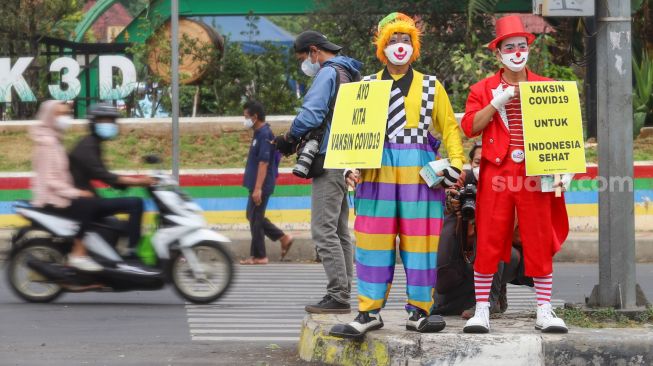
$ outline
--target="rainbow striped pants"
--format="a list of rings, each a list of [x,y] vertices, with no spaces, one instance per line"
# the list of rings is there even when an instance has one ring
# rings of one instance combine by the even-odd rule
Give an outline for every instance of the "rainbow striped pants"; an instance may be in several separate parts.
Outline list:
[[[355,257],[357,270],[359,311],[368,312],[378,312],[385,304],[392,284],[396,259],[396,237],[400,239],[399,249],[407,279],[407,299],[406,311],[420,309],[429,314],[433,303],[433,291],[436,280],[436,259],[443,214],[444,193],[442,189],[432,190],[424,182],[419,174],[420,168],[436,158],[432,148],[426,144],[400,144],[385,142],[381,168],[364,170],[357,188],[355,205],[357,214],[355,224],[356,246]]]

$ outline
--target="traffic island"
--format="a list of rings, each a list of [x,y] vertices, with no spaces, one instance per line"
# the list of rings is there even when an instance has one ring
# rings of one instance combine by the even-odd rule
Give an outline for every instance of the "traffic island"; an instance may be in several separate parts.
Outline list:
[[[447,327],[441,333],[421,334],[405,330],[406,313],[402,311],[383,311],[384,326],[381,330],[369,332],[362,341],[340,339],[329,335],[330,328],[335,324],[350,322],[355,315],[325,315],[309,314],[304,318],[298,348],[301,360],[337,365],[515,365],[653,365],[653,327],[627,328],[586,328],[570,327],[569,334],[543,334],[534,329],[534,313],[509,313],[491,320],[491,334],[466,334],[462,332],[465,321],[458,317],[446,317]]]

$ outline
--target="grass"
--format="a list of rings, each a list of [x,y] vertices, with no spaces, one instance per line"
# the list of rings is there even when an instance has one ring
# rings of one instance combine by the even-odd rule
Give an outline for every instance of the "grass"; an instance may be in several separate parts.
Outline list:
[[[181,145],[180,166],[185,169],[200,169],[241,168],[245,166],[249,147],[251,140],[251,133],[244,131],[217,133],[198,133],[186,134],[181,137]],[[105,144],[105,158],[109,167],[113,169],[142,169],[141,156],[154,153],[164,158],[164,166],[171,166],[172,145],[170,136],[165,136],[149,133],[143,130],[126,131],[116,140]],[[30,171],[31,143],[27,132],[11,132],[5,131],[0,133],[0,171],[9,172],[17,172]],[[646,139],[639,139],[634,142],[633,156],[635,160],[653,160],[653,136]],[[76,132],[70,132],[65,139],[65,145],[70,149],[83,134]],[[597,147],[586,148],[587,162],[597,162]],[[295,158],[284,158],[281,163],[283,167],[294,166]],[[471,147],[473,142],[465,139],[464,145],[466,153]],[[443,146],[442,152],[445,157],[446,152]]]
[[[587,328],[623,328],[647,326],[653,325],[653,307],[648,307],[646,310],[638,314],[632,319],[617,311],[613,308],[602,308],[590,311],[586,311],[579,308],[570,308],[556,309],[556,314],[563,319],[569,325]]]
[[[198,169],[241,168],[245,166],[251,140],[251,134],[245,131],[216,134],[188,134],[181,136],[181,144],[180,164],[183,169]],[[108,166],[113,169],[143,169],[142,157],[148,154],[159,154],[164,160],[164,166],[171,166],[172,146],[171,136],[163,136],[139,130],[123,133],[118,139],[103,144],[105,160]],[[32,144],[27,133],[23,132],[5,132],[0,133],[0,171],[11,172],[17,172],[30,171],[31,148]],[[69,151],[83,134],[74,132],[67,135],[63,141]],[[281,166],[291,166],[295,160],[284,159]]]

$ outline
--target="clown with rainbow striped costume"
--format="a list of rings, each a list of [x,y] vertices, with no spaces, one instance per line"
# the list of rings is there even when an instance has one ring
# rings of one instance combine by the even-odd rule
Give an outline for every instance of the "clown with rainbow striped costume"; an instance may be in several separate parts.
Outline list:
[[[436,77],[417,72],[410,66],[420,55],[420,32],[413,19],[403,13],[391,13],[379,23],[375,43],[377,47],[376,56],[387,66],[376,74],[368,76],[363,80],[393,80],[381,168],[346,173],[348,184],[357,183],[355,204],[357,215],[355,223],[356,245],[355,255],[358,285],[359,314],[353,322],[334,326],[329,334],[337,337],[360,338],[368,331],[381,328],[384,324],[379,313],[384,306],[392,284],[396,259],[396,240],[398,235],[400,255],[406,272],[408,297],[406,308],[409,314],[406,329],[422,332],[438,332],[446,326],[444,320],[438,315],[429,316],[433,301],[433,290],[436,280],[436,258],[443,213],[444,187],[450,187],[458,180],[464,159],[460,128],[455,118],[447,93]],[[420,176],[419,171],[430,162],[436,160],[439,143],[429,132],[430,125],[442,135],[451,165],[440,174],[443,178],[441,185],[431,190]]]

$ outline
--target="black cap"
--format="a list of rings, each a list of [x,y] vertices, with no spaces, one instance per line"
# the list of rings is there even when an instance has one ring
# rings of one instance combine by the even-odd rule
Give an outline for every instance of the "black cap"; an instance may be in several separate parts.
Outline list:
[[[294,44],[294,48],[295,52],[307,52],[310,46],[317,46],[320,48],[336,53],[340,51],[342,47],[333,43],[328,40],[326,36],[321,33],[314,31],[308,30],[310,31],[305,31],[299,34],[295,40]]]

